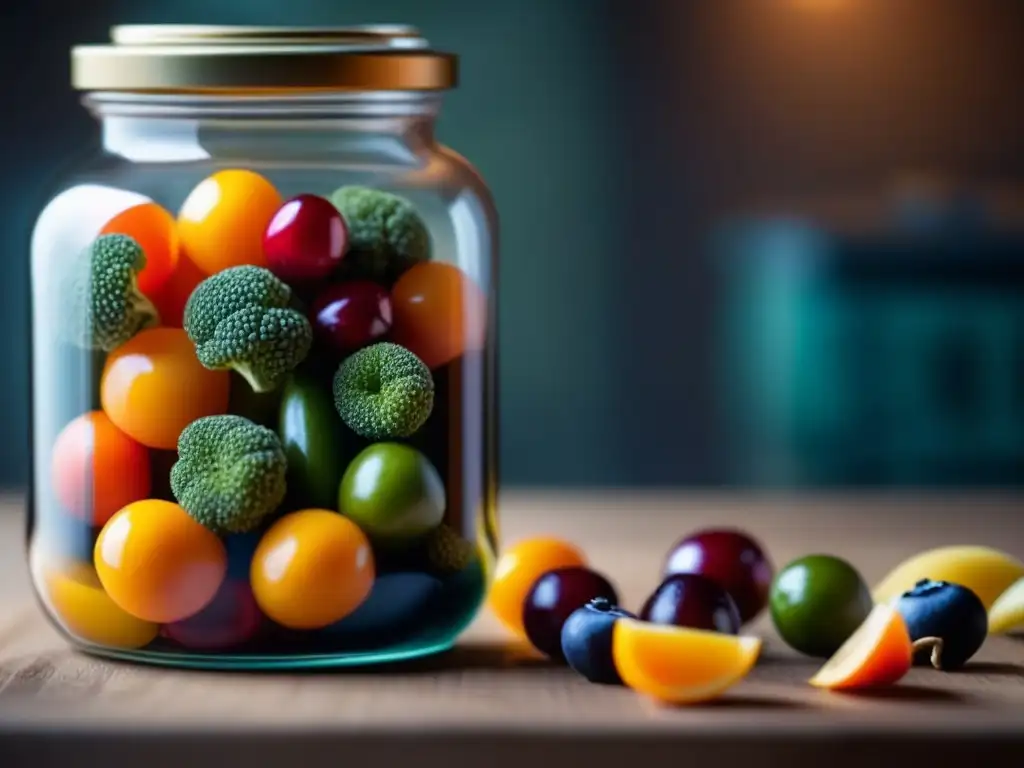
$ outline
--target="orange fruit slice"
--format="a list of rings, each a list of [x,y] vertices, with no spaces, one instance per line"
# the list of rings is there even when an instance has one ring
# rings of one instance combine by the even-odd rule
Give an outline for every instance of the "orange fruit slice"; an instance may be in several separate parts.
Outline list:
[[[809,681],[812,686],[833,690],[886,686],[895,683],[910,670],[913,660],[913,645],[906,625],[900,614],[892,606],[880,604],[875,606],[869,616]]]
[[[703,630],[655,624],[624,618],[616,621],[613,632],[613,661],[624,683],[632,689],[665,703],[678,704],[695,703],[715,698],[744,678],[754,666],[761,650],[762,639],[752,636],[737,636]]]

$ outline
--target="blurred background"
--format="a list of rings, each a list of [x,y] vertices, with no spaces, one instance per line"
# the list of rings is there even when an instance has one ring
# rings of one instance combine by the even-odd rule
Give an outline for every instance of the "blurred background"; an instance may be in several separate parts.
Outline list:
[[[5,361],[0,377],[0,485],[19,489],[27,480],[27,275],[29,228],[60,174],[95,141],[97,129],[68,85],[70,45],[104,41],[115,23],[351,24],[396,22],[417,25],[437,47],[461,54],[462,82],[444,107],[438,136],[474,162],[491,185],[502,218],[501,309],[502,466],[506,486],[695,486],[794,487],[1019,485],[1024,479],[1024,98],[1024,3],[1014,0],[378,0],[39,0],[2,3],[0,31],[4,117],[0,124],[6,289],[1,307]]]

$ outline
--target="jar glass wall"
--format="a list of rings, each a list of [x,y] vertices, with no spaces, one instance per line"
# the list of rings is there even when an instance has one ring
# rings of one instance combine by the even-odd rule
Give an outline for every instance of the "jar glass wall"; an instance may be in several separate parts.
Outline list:
[[[411,658],[449,648],[481,606],[496,548],[496,217],[487,188],[467,161],[435,141],[433,125],[441,100],[431,91],[320,89],[315,92],[234,93],[92,92],[85,102],[102,124],[103,152],[65,182],[40,215],[32,239],[32,482],[28,527],[30,569],[41,605],[70,642],[88,652],[172,665],[223,667],[342,665]]]

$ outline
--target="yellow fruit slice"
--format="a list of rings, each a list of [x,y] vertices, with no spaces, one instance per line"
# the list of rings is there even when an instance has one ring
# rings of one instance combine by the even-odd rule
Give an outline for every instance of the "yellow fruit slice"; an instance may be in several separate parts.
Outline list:
[[[613,632],[613,661],[624,683],[632,689],[663,702],[675,704],[695,703],[715,698],[746,676],[754,666],[762,646],[761,638],[750,636],[737,636],[701,630],[661,625],[626,618],[616,621]]]
[[[981,546],[948,546],[925,551],[906,560],[890,572],[875,588],[873,596],[876,603],[888,603],[913,587],[919,580],[926,579],[956,583],[976,593],[988,610],[995,600],[1016,581],[1024,577],[1024,563],[1004,552],[993,548]]]
[[[990,634],[1000,634],[1019,629],[1024,629],[1024,578],[1019,579],[998,597],[991,607],[988,618],[988,628]]]
[[[833,690],[884,686],[893,684],[903,677],[911,668],[913,659],[913,647],[907,627],[901,616],[892,606],[878,604],[859,627],[809,681],[812,686]]]

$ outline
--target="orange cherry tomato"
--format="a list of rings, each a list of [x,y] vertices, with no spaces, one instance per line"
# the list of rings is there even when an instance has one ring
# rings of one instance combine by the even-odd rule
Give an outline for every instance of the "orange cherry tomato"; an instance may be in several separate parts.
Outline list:
[[[141,246],[146,258],[146,265],[137,278],[140,291],[150,297],[166,283],[174,271],[179,259],[179,240],[174,217],[162,207],[151,201],[131,207],[115,216],[102,229],[100,234],[123,234],[131,237]]]
[[[186,255],[181,254],[175,269],[163,286],[156,291],[150,296],[160,315],[160,325],[165,327],[182,328],[184,310],[189,297],[197,285],[208,276],[201,270]]]
[[[61,431],[54,443],[52,477],[55,493],[60,504],[71,513],[95,526],[102,526],[116,512],[127,504],[148,497],[151,489],[149,450],[116,427],[102,411],[92,411],[73,420]]]
[[[33,549],[33,574],[40,591],[40,596],[58,622],[67,632],[80,641],[112,648],[134,649],[146,646],[155,638],[159,630],[159,624],[138,619],[118,607],[105,592],[93,567],[84,563],[43,561]]]
[[[479,287],[458,267],[442,262],[430,262],[418,263],[403,274],[391,290],[393,321],[391,340],[411,350],[431,369],[445,365],[466,352],[481,349],[484,344],[487,312],[486,297]]]
[[[369,595],[375,579],[375,565],[371,546],[365,534],[349,519],[334,511],[322,509],[308,509],[291,513],[278,520],[261,538],[252,561],[250,577],[254,595],[262,611],[280,625],[294,629],[318,629],[339,621],[354,611]]]
[[[178,229],[184,251],[200,269],[210,275],[229,267],[245,264],[263,266],[267,264],[263,251],[263,237],[271,220],[284,201],[272,184],[260,175],[251,171],[230,169],[217,172],[202,181],[189,193],[178,214]]]
[[[94,550],[95,567],[100,581],[110,598],[123,610],[139,619],[160,623],[176,622],[198,613],[212,601],[226,576],[227,556],[225,546],[215,534],[194,520],[178,504],[154,499],[147,499],[129,505],[115,514],[99,533]]]
[[[194,347],[183,330],[174,328],[155,328],[142,331],[108,356],[101,379],[100,393],[103,410],[114,424],[137,441],[152,448],[171,450],[176,448],[179,434],[189,424],[200,417],[226,413],[228,404],[230,381],[228,371],[214,371],[204,368],[196,357]]]
[[[488,605],[500,621],[515,634],[522,637],[526,636],[522,615],[524,603],[532,587],[539,577],[549,570],[566,567],[587,566],[587,559],[583,552],[570,543],[558,539],[541,537],[521,541],[504,552],[497,562],[494,578],[488,593]]]

